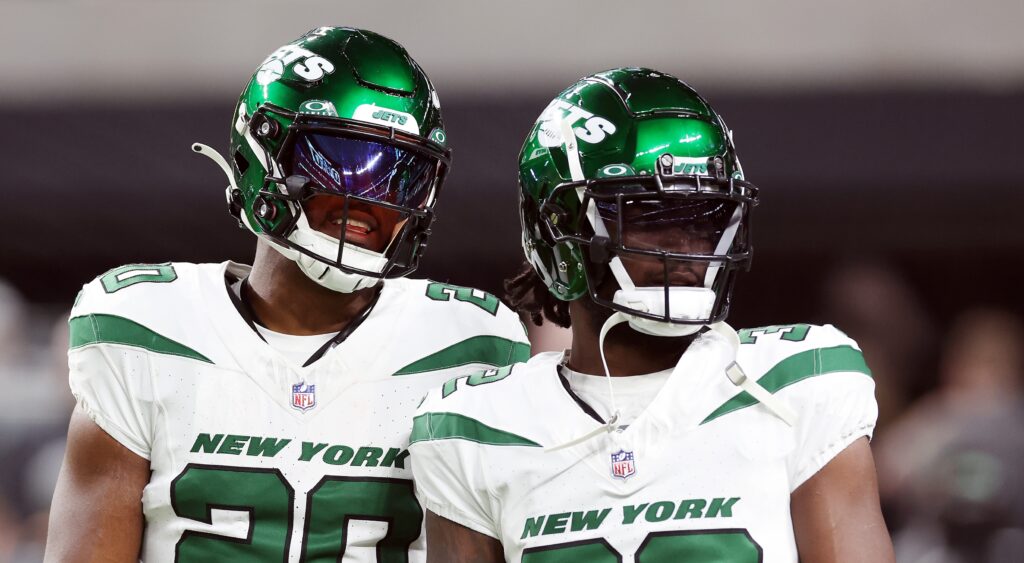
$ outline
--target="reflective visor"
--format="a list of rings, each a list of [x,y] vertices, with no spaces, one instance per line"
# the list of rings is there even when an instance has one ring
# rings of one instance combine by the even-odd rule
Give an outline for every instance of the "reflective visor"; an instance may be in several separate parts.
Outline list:
[[[737,206],[736,202],[720,199],[664,198],[651,199],[624,200],[622,212],[622,231],[620,236],[618,224],[618,204],[606,200],[597,202],[598,211],[613,241],[620,242],[624,247],[648,250],[662,250],[673,252],[711,254],[732,219]]]
[[[299,135],[286,162],[288,175],[299,174],[307,176],[315,182],[322,191],[335,194],[356,196],[375,201],[416,209],[421,207],[426,203],[432,187],[437,165],[429,157],[397,147],[367,140],[312,133]]]

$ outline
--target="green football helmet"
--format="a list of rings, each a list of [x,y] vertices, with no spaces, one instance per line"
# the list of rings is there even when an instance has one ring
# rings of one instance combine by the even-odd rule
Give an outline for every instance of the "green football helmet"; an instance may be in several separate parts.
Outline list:
[[[671,75],[643,68],[620,68],[585,77],[558,95],[543,112],[527,136],[518,161],[524,253],[553,296],[569,302],[587,295],[597,303],[623,314],[635,330],[665,336],[690,334],[726,318],[736,273],[750,265],[750,209],[757,204],[757,187],[746,181],[728,129],[722,119],[695,90]],[[597,290],[610,277],[618,286],[612,297]],[[645,262],[652,274],[636,280],[637,264]]]
[[[353,28],[321,27],[276,50],[260,64],[239,98],[233,118],[227,160],[205,145],[195,143],[192,149],[215,159],[229,177],[227,196],[229,209],[239,222],[296,263],[312,280],[335,291],[350,292],[377,284],[381,278],[400,277],[414,271],[427,241],[438,192],[451,164],[438,96],[426,74],[401,45],[378,34]]]

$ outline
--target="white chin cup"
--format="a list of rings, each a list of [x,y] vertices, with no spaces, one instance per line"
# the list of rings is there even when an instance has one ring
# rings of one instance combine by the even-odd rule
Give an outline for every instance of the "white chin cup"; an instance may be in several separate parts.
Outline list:
[[[715,292],[709,288],[691,287],[670,287],[668,291],[668,301],[671,318],[675,320],[698,320],[709,319],[715,302]],[[665,287],[636,287],[628,290],[622,289],[615,292],[613,299],[614,303],[632,309],[659,316],[665,316]],[[699,331],[704,324],[680,324],[645,318],[625,313],[629,326],[640,333],[658,336],[673,337],[690,335]]]
[[[330,266],[310,256],[275,243],[267,238],[273,248],[286,257],[296,262],[302,272],[318,284],[331,290],[343,293],[349,293],[365,288],[379,284],[380,278],[344,272],[336,267]],[[331,257],[337,255],[339,240],[308,227],[304,214],[298,220],[295,230],[287,239],[294,244],[302,247],[319,256]],[[341,263],[346,266],[374,272],[381,272],[388,261],[383,255],[345,242]]]

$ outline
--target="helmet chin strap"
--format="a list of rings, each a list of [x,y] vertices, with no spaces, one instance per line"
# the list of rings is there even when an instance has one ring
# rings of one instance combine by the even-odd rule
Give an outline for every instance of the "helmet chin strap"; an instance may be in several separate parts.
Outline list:
[[[240,217],[247,228],[267,242],[273,248],[287,258],[295,262],[304,274],[319,285],[340,293],[351,293],[377,284],[380,280],[374,277],[348,273],[278,243],[258,231],[249,221],[248,215],[243,212]],[[309,227],[304,215],[300,212],[295,231],[287,238],[292,242],[324,257],[335,251],[340,242]],[[383,255],[348,243],[340,243],[345,245],[343,255],[346,265],[369,271],[380,271],[387,262]],[[207,145],[198,142],[191,145],[193,151],[209,158],[225,173],[229,182],[227,190],[229,199],[232,190],[238,190],[232,171],[224,157]],[[261,161],[266,168],[270,165]]]
[[[614,389],[604,350],[604,344],[607,333],[615,326],[628,321],[628,316],[620,312],[614,312],[603,324],[599,336],[599,351],[606,380],[608,384],[609,394],[612,410],[612,416],[605,423],[588,433],[560,445],[544,447],[545,452],[555,452],[585,442],[602,433],[610,433],[620,428],[618,422],[620,415],[615,398]]]
[[[730,382],[744,390],[776,416],[791,427],[795,426],[798,420],[798,415],[789,405],[766,390],[755,380],[747,376],[738,363],[733,361],[726,367],[725,372]],[[733,350],[735,355],[740,345],[740,340],[736,331],[728,323],[718,322],[707,326],[712,330],[725,338]]]
[[[545,453],[559,451],[588,441],[601,434],[620,430],[621,426],[618,422],[620,415],[615,398],[614,389],[604,350],[604,344],[607,333],[615,326],[630,320],[630,316],[620,312],[615,312],[603,323],[599,336],[599,348],[601,360],[609,390],[609,396],[613,414],[608,421],[589,432],[565,443],[544,448]],[[731,383],[749,394],[773,414],[789,426],[793,427],[798,423],[799,416],[789,405],[766,390],[755,380],[747,376],[739,364],[733,359],[723,371]],[[707,325],[709,329],[724,338],[731,352],[731,357],[735,358],[740,342],[737,332],[728,323],[720,322]],[[682,356],[674,369],[671,377],[675,377],[683,358]]]
[[[300,214],[293,232],[288,236],[288,240],[321,256],[326,256],[337,252],[338,244],[343,244],[342,263],[347,266],[369,271],[381,271],[388,261],[383,255],[336,239],[311,228],[304,214]],[[380,278],[345,272],[298,251],[274,244],[277,250],[297,263],[300,269],[311,279],[322,286],[340,293],[349,293],[376,285]]]

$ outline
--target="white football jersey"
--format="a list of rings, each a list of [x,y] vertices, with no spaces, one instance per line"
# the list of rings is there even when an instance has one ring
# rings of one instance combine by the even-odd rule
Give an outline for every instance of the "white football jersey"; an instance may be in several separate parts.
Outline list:
[[[226,281],[245,277],[249,267],[232,263],[202,264],[125,265],[85,285],[71,314],[70,385],[81,409],[118,442],[150,462],[152,473],[141,502],[146,521],[142,557],[146,561],[276,561],[415,562],[424,560],[423,511],[414,495],[407,447],[412,414],[427,390],[467,369],[483,369],[529,358],[529,348],[520,319],[490,294],[426,280],[386,279],[375,306],[350,335],[307,366],[296,365],[265,343],[238,310]]]
[[[539,354],[526,363],[454,379],[430,393],[416,414],[410,448],[418,494],[426,507],[438,515],[502,541],[506,561],[530,563],[584,562],[588,563],[710,561],[737,563],[798,561],[790,514],[790,493],[857,438],[871,435],[877,414],[873,381],[856,343],[831,326],[790,325],[743,330],[738,354],[722,335],[709,330],[694,340],[659,393],[634,422],[620,432],[601,431],[576,445],[550,451],[600,429],[601,424],[573,394],[559,374],[562,353]],[[792,428],[728,379],[724,369],[735,359],[762,386],[797,412],[798,419]]]

